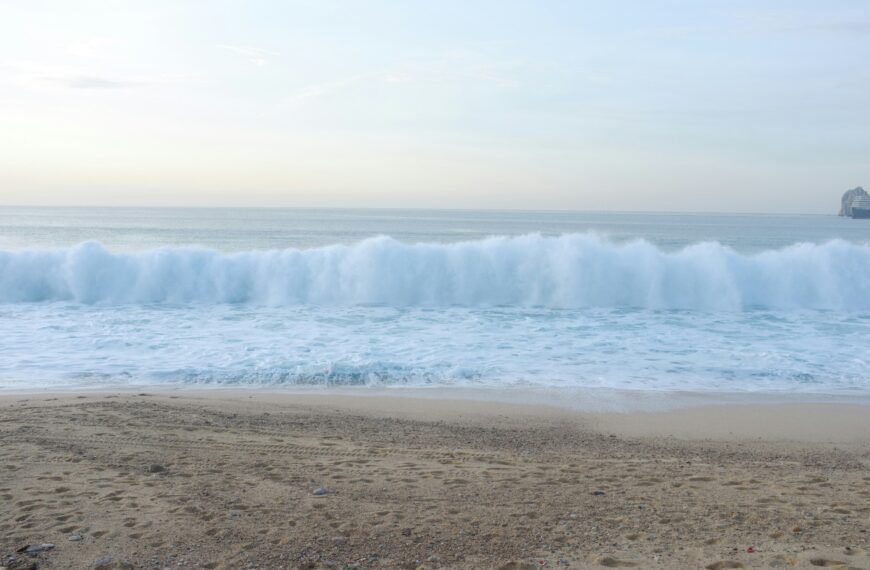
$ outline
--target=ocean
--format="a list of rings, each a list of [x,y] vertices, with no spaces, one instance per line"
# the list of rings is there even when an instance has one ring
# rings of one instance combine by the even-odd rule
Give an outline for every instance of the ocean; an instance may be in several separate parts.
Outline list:
[[[579,393],[601,389],[645,393],[751,394],[862,398],[870,393],[870,222],[827,216],[623,213],[490,212],[399,210],[51,208],[0,208],[0,390],[205,386],[333,389],[470,388],[495,395],[522,388]]]

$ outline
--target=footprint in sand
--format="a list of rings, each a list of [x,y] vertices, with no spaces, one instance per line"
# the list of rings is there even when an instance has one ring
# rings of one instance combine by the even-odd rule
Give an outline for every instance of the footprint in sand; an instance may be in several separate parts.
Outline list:
[[[639,565],[637,563],[632,561],[622,560],[612,557],[604,557],[597,562],[602,566],[613,568],[619,568],[636,567]]]
[[[826,559],[818,558],[814,558],[810,560],[810,565],[817,567],[843,567],[847,566],[847,562]]]
[[[737,569],[741,569],[745,568],[744,564],[734,561],[727,561],[723,560],[710,564],[705,567],[708,570],[714,570]]]
[[[851,511],[847,509],[840,507],[830,508],[830,512],[834,512],[833,513],[846,515],[851,514]]]

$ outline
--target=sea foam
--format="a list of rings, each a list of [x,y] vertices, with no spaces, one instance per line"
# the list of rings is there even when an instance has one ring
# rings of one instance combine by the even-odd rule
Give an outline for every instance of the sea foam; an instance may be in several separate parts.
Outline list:
[[[404,243],[388,237],[376,237],[353,244],[314,248],[240,252],[230,254],[199,247],[170,247],[123,253],[109,251],[98,242],[89,241],[70,248],[0,251],[0,303],[61,301],[90,304],[206,304],[444,306],[518,306],[560,308],[587,307],[716,310],[740,310],[748,308],[870,310],[870,246],[836,240],[821,244],[807,243],[746,255],[715,242],[701,242],[671,253],[643,240],[615,243],[594,234],[572,234],[550,237],[533,234],[516,237],[498,237],[459,243]]]

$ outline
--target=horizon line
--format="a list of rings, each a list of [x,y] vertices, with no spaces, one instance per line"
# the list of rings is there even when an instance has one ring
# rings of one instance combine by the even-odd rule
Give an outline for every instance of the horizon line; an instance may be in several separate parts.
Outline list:
[[[533,209],[511,208],[412,207],[390,206],[368,207],[338,206],[247,205],[239,206],[220,205],[216,206],[194,205],[173,206],[169,205],[77,205],[63,204],[59,205],[7,204],[0,203],[0,209],[124,209],[155,210],[283,210],[382,211],[453,212],[531,213],[554,214],[653,214],[667,215],[671,214],[694,215],[746,215],[769,216],[773,215],[796,216],[827,216],[842,217],[838,213],[798,212],[723,211],[679,210],[638,210],[576,209]]]

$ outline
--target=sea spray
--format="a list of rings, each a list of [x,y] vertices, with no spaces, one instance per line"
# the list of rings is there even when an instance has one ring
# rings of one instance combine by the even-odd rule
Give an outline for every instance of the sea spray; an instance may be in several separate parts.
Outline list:
[[[746,256],[716,242],[702,242],[669,253],[642,239],[619,244],[592,234],[567,234],[553,238],[532,234],[516,237],[498,237],[458,243],[404,243],[386,236],[367,239],[352,245],[336,245],[306,249],[264,250],[228,254],[200,247],[166,247],[135,252],[116,253],[91,240],[70,248],[0,251],[0,303],[63,301],[84,304],[170,304],[339,305],[426,306],[586,308],[590,307],[700,310],[797,309],[870,310],[870,246],[835,240],[821,244],[805,243]]]

